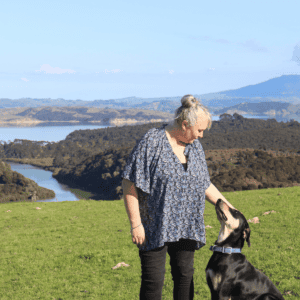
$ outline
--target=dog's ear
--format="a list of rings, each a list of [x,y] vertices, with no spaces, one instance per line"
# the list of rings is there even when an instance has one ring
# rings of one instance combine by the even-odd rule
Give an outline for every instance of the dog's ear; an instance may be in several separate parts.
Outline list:
[[[248,227],[244,229],[243,234],[243,238],[246,239],[248,246],[249,248],[251,244],[250,241],[250,233],[251,231],[249,227]]]

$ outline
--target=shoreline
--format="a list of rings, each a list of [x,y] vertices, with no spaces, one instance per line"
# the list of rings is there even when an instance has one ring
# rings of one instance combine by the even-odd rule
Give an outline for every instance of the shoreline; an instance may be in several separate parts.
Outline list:
[[[48,166],[42,165],[38,163],[32,163],[24,161],[16,161],[17,159],[3,159],[1,160],[9,164],[12,163],[22,165],[28,165],[39,168],[39,169],[52,172],[52,178],[57,181],[60,185],[65,185],[71,193],[76,194],[74,195],[80,199],[76,200],[67,200],[69,201],[88,200],[92,200],[91,198],[92,194],[91,192],[85,191],[79,188],[75,188],[71,187],[64,183],[58,181],[53,175],[55,171],[50,170]],[[56,200],[55,200],[57,196],[53,197],[55,198],[49,199],[42,199],[37,202],[56,202]],[[35,180],[31,179],[32,180],[36,182],[38,184]],[[19,171],[14,171],[17,172]],[[57,201],[60,202],[62,201]]]
[[[129,120],[123,119],[112,119],[107,122],[102,120],[96,121],[98,120],[90,121],[12,121],[6,122],[0,121],[0,127],[27,127],[50,126],[65,126],[63,125],[69,126],[88,125],[109,126],[113,126],[115,127],[127,125],[141,125],[149,123],[164,122],[168,122],[171,120],[167,119],[158,119],[142,120],[144,121],[139,120],[127,119]]]

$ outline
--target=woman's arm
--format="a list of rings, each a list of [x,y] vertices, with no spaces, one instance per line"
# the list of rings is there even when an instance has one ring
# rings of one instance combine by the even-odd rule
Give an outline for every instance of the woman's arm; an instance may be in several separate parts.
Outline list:
[[[207,201],[214,205],[216,205],[216,203],[219,198],[223,200],[228,206],[234,209],[235,209],[226,199],[212,183],[211,184],[208,188],[207,188],[205,192],[206,198]]]
[[[129,219],[131,224],[131,228],[134,228],[141,224],[141,220],[139,208],[138,197],[138,193],[134,183],[126,179],[122,179],[122,185],[124,202]]]

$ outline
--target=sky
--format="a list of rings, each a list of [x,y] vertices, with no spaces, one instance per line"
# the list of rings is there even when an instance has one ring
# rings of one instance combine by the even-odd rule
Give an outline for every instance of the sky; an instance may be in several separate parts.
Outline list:
[[[98,1],[84,0],[35,0],[2,1],[0,11],[0,98],[62,98],[70,100],[97,100],[118,99],[132,96],[145,98],[182,96],[186,94],[203,94],[235,89],[266,81],[272,78],[293,74],[300,75],[300,31],[299,18],[300,4],[299,0],[291,0],[213,1],[197,1],[158,0],[147,1],[123,0]]]

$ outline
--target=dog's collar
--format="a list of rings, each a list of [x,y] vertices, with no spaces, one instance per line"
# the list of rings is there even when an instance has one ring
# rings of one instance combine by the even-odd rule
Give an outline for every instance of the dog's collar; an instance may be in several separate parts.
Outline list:
[[[232,253],[241,253],[241,248],[221,247],[219,247],[215,245],[214,246],[210,246],[210,250],[219,252],[231,254]]]

